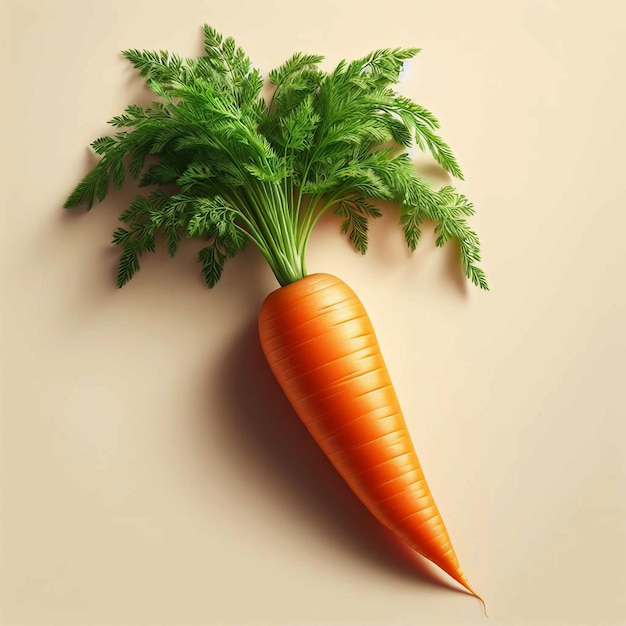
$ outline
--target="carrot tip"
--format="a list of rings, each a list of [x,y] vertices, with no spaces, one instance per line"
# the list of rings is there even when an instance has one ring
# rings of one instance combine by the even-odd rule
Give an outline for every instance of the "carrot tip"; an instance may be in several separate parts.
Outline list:
[[[473,590],[470,585],[467,585],[467,588],[470,593],[480,601],[483,607],[483,610],[486,617],[489,617],[487,612],[486,605],[486,604],[483,598],[477,593]]]
[[[481,597],[477,595],[476,597],[479,599],[482,604],[483,608],[484,614],[486,617],[489,617],[488,612],[487,614],[486,604],[482,597]]]

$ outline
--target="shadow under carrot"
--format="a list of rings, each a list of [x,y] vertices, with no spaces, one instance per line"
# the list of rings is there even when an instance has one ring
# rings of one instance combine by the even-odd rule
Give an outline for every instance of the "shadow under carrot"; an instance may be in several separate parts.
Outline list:
[[[265,480],[261,475],[270,473],[273,491],[279,491],[284,501],[286,515],[304,514],[308,522],[319,527],[319,532],[329,541],[335,542],[339,549],[349,551],[355,559],[399,576],[412,578],[420,583],[465,592],[438,576],[429,563],[402,543],[372,516],[344,482],[312,438],[294,411],[274,378],[261,349],[256,320],[244,328],[220,360],[223,366],[217,379],[211,372],[215,385],[207,395],[207,402],[215,406],[217,396],[219,405],[231,408],[222,425],[224,438],[232,440],[228,448],[240,451],[240,455],[259,468],[259,489],[263,489]],[[207,406],[206,419],[220,419]],[[250,480],[255,481],[255,474],[248,474]]]

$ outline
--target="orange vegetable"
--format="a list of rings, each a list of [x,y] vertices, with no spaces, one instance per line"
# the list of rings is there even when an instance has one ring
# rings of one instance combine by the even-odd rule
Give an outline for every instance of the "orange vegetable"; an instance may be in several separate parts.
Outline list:
[[[263,303],[259,317],[259,332],[264,353],[274,374],[292,405],[315,440],[353,491],[374,516],[408,545],[434,563],[484,603],[471,586],[461,569],[446,528],[427,484],[369,318],[360,300],[342,280],[327,274],[311,274],[270,294]]]

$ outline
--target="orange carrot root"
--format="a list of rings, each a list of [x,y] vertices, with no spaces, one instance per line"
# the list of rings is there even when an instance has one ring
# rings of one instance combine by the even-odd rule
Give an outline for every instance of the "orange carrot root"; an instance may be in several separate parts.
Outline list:
[[[275,291],[265,301],[259,314],[259,329],[262,347],[272,370],[295,410],[321,448],[354,492],[376,518],[405,542],[445,571],[485,605],[484,601],[470,586],[461,569],[443,521],[427,484],[386,367],[371,323],[362,304],[352,290],[338,278],[324,274],[313,274]]]

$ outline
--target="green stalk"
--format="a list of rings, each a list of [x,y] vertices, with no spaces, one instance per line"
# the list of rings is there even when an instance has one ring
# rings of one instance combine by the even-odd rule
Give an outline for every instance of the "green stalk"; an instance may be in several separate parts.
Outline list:
[[[330,208],[346,198],[341,197],[332,197],[316,214],[314,209],[308,208],[307,213],[307,220],[303,227],[301,235],[300,247],[299,248],[300,254],[304,255],[312,232],[319,220]],[[319,202],[319,198],[314,198],[315,203]]]
[[[269,192],[266,185],[250,182],[245,192],[248,197],[247,206],[252,208],[254,215],[253,220],[258,224],[268,248],[268,261],[279,283],[283,286],[304,277],[305,273],[303,260],[293,238],[293,227],[288,223],[285,213],[285,203],[281,199],[275,185],[271,186]]]

